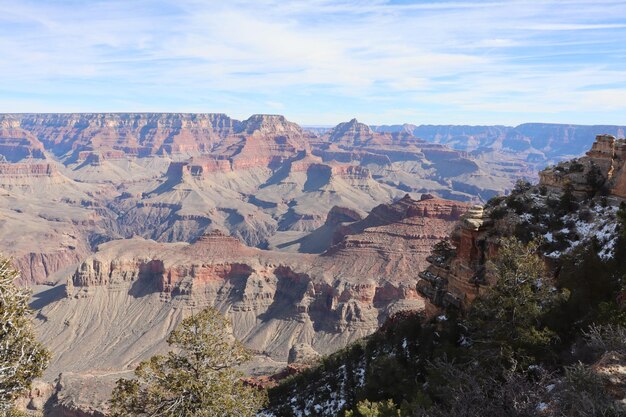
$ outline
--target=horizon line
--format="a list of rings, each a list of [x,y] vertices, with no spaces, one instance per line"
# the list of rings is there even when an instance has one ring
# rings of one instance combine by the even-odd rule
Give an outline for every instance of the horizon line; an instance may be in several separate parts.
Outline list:
[[[588,124],[557,122],[526,121],[517,124],[487,123],[474,124],[470,123],[416,123],[412,122],[390,123],[364,123],[354,116],[352,119],[340,122],[336,124],[316,124],[295,122],[283,114],[275,113],[254,113],[243,119],[239,119],[231,116],[225,112],[195,112],[165,111],[88,111],[70,112],[64,111],[62,112],[0,112],[0,116],[52,115],[185,115],[189,116],[208,115],[223,115],[235,121],[243,122],[255,116],[277,116],[285,118],[289,122],[295,123],[304,128],[331,128],[335,127],[339,124],[347,122],[353,119],[360,123],[375,127],[412,125],[417,127],[428,126],[457,126],[480,127],[486,126],[493,127],[497,126],[515,128],[523,125],[532,124],[536,124],[566,126],[609,126],[622,127],[626,128],[626,123],[622,124],[618,123],[598,123]]]

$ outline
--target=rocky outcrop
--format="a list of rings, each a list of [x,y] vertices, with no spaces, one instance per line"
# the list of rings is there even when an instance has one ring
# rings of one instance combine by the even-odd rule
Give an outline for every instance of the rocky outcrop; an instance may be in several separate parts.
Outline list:
[[[129,372],[100,372],[79,374],[70,372],[63,372],[55,382],[54,391],[45,408],[46,416],[55,417],[107,417],[109,410],[108,400],[117,380],[123,377],[127,378],[131,376]]]
[[[216,172],[227,172],[231,171],[231,162],[225,159],[214,158],[193,158],[187,165],[187,173],[192,176],[196,177],[200,177],[204,176],[209,173]]]
[[[97,151],[81,151],[77,153],[77,162],[82,162],[97,166],[101,164],[102,161],[107,160],[121,160],[127,158],[127,154],[122,150],[105,149],[101,149]]]
[[[622,198],[626,197],[626,139],[618,139],[610,135],[598,135],[591,148],[584,157],[564,162],[545,170],[540,173],[540,185],[552,190],[562,190],[569,186],[572,192],[579,197],[591,195],[602,190],[606,193]]]
[[[469,208],[469,204],[440,199],[428,194],[424,194],[419,201],[414,200],[408,194],[392,204],[385,204],[375,207],[366,218],[339,229],[335,234],[334,242],[338,243],[348,235],[352,235],[374,230],[378,227],[395,227],[398,231],[403,230],[405,226],[409,228],[424,219],[433,220],[430,224],[433,229],[431,233],[435,234],[436,220],[441,220],[445,222],[456,222],[465,211]],[[424,235],[428,235],[429,231],[423,231]],[[438,237],[444,238],[447,234]]]
[[[433,253],[427,258],[429,265],[419,275],[422,281],[418,283],[418,291],[425,296],[436,306],[463,308],[467,307],[486,287],[488,283],[485,273],[485,266],[487,259],[495,254],[498,238],[488,233],[493,222],[484,211],[482,206],[473,206],[462,217],[458,226],[450,236],[451,248],[456,248],[455,252],[443,253]]]
[[[371,139],[374,135],[374,133],[368,125],[359,122],[355,119],[353,119],[348,122],[340,123],[328,133],[331,141],[334,142],[340,142],[346,140],[352,141],[352,145],[357,144],[364,140]]]
[[[226,158],[194,157],[187,161],[178,161],[170,163],[166,176],[173,179],[180,179],[184,176],[195,177],[199,177],[203,178],[212,173],[221,172],[232,172],[232,162]]]
[[[329,212],[327,216],[325,224],[330,225],[337,225],[341,223],[348,222],[354,222],[362,220],[363,216],[356,210],[344,207],[337,206],[333,206]]]
[[[424,141],[406,132],[374,132],[368,125],[358,122],[355,118],[350,121],[340,124],[326,134],[330,143],[335,144],[340,148],[349,148],[358,147],[369,151],[384,148],[397,148],[396,151],[402,151],[409,147],[419,145],[427,145]]]
[[[42,413],[45,406],[53,395],[55,390],[54,384],[35,379],[31,384],[30,389],[26,392],[22,393],[17,399],[15,403],[16,409],[28,415],[29,412]]]
[[[242,380],[247,385],[261,389],[270,389],[276,386],[283,381],[288,378],[298,374],[310,368],[310,365],[292,364],[288,364],[288,365],[272,375],[264,375],[245,378]]]
[[[53,177],[58,174],[58,171],[54,165],[50,163],[31,163],[27,162],[25,163],[0,163],[0,178],[5,179],[18,179],[26,177],[33,178]]]
[[[248,134],[276,136],[293,137],[300,137],[304,135],[302,128],[296,124],[287,120],[283,115],[267,115],[257,114],[252,116],[241,124],[241,131],[242,131]]]
[[[385,268],[380,274],[392,274],[396,271],[419,271],[427,266],[426,259],[433,245],[449,235],[455,223],[470,206],[466,204],[439,199],[429,195],[423,195],[421,200],[415,201],[408,195],[394,203],[375,207],[367,217],[359,221],[337,227],[333,237],[334,245],[325,252],[323,256],[356,258],[355,269],[360,267],[367,268],[369,259],[384,259]],[[407,297],[408,298],[419,297],[413,288],[396,287],[392,288],[381,287],[377,292],[373,301]]]
[[[469,207],[465,204],[424,196],[420,202],[406,196],[395,203],[378,207],[363,219],[352,210],[335,208],[329,218],[346,226],[354,225],[338,244],[322,255],[315,255],[266,251],[245,246],[238,240],[216,230],[202,236],[192,243],[160,243],[141,239],[119,240],[100,245],[98,252],[81,263],[67,282],[64,298],[42,309],[39,330],[44,341],[61,352],[50,369],[78,372],[101,367],[119,369],[145,356],[147,352],[140,338],[147,333],[155,343],[150,352],[160,348],[167,332],[186,312],[208,305],[216,306],[233,321],[234,335],[257,352],[285,363],[292,347],[305,344],[321,354],[329,353],[360,337],[372,333],[388,315],[403,309],[420,310],[425,306],[415,289],[418,279],[416,271],[425,261],[430,246],[449,232],[457,219]],[[87,327],[113,341],[102,346],[91,343],[95,335],[81,331]],[[110,312],[110,319],[105,322],[91,310],[96,304]],[[78,355],[81,361],[71,360]]]
[[[131,376],[131,372],[101,372],[80,374],[67,372],[59,375],[53,383],[37,380],[33,382],[29,391],[18,398],[16,402],[16,408],[26,415],[43,415],[53,417],[107,417],[109,409],[108,400],[118,378]]]
[[[491,279],[486,272],[486,261],[497,253],[499,237],[513,235],[516,228],[531,227],[529,221],[520,219],[520,205],[526,204],[525,210],[545,211],[554,209],[556,204],[565,197],[575,200],[588,200],[595,196],[614,197],[613,206],[626,198],[626,139],[616,140],[612,135],[598,135],[586,156],[562,163],[539,172],[540,180],[538,188],[517,192],[510,204],[503,200],[486,210],[481,206],[474,206],[467,212],[450,238],[451,249],[448,254],[434,253],[428,258],[430,265],[419,275],[423,279],[418,285],[418,291],[429,299],[434,305],[443,307],[452,306],[464,308],[488,287]],[[615,243],[611,234],[616,226],[602,224],[605,220],[596,220],[597,225],[588,223],[568,212],[576,228],[574,241],[568,242],[576,246],[590,238],[602,247],[598,255],[604,259],[610,256],[611,249]],[[564,232],[548,230],[546,225],[533,225],[545,233],[541,238],[554,244],[553,235]],[[561,255],[568,245],[565,238],[561,237],[561,249],[546,254],[547,261]],[[593,216],[590,209],[594,204],[585,208],[589,218]],[[616,208],[607,210],[609,220]],[[534,218],[531,213],[523,213],[529,219]],[[490,218],[497,211],[497,219]],[[604,214],[601,209],[595,216]],[[549,209],[546,204],[553,204]],[[576,227],[576,220],[581,224]]]
[[[291,347],[288,358],[288,363],[291,364],[295,363],[305,365],[311,365],[315,363],[320,358],[320,354],[314,350],[311,346],[305,343],[300,343]]]
[[[341,177],[347,179],[367,180],[372,178],[369,170],[365,167],[354,165],[330,163],[332,164],[313,163],[315,164],[310,164],[306,172],[309,179],[313,182],[318,182],[321,184],[326,184],[334,177]]]
[[[13,258],[12,260],[14,265],[21,273],[19,283],[23,285],[34,284],[54,284],[51,278],[57,271],[61,271],[79,263],[91,252],[86,248],[66,247],[50,252],[33,252]]]

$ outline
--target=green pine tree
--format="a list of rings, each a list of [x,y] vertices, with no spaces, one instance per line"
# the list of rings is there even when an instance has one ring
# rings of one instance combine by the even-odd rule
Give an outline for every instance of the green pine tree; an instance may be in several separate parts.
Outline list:
[[[30,297],[29,291],[14,284],[15,280],[19,277],[19,272],[11,264],[9,260],[0,258],[0,416],[13,415],[11,410],[15,397],[29,388],[33,379],[42,375],[49,362],[50,354],[36,339],[32,329],[31,318],[32,313],[28,305]]]
[[[265,393],[255,388],[244,385],[241,380],[242,374],[234,368],[249,360],[249,354],[241,344],[231,337],[228,320],[213,308],[208,308],[185,319],[170,335],[167,342],[176,349],[163,356],[155,356],[141,363],[135,371],[136,379],[119,379],[113,393],[111,402],[112,416],[117,417],[140,416],[155,416],[172,417],[176,416],[197,417],[253,417],[265,402]]]
[[[346,417],[354,417],[358,416],[365,417],[400,417],[401,413],[396,407],[392,400],[377,402],[372,402],[365,400],[357,404],[356,409],[358,413],[357,415],[354,411],[346,411]]]
[[[524,244],[513,238],[502,239],[497,255],[488,265],[489,273],[493,275],[495,283],[487,289],[485,294],[475,300],[468,312],[467,325],[474,344],[472,351],[487,362],[494,361],[508,367],[520,366],[525,367],[550,354],[552,345],[557,340],[556,333],[546,325],[546,315],[564,299],[565,295],[554,288],[554,284],[546,270],[545,264],[537,253],[537,243]]]

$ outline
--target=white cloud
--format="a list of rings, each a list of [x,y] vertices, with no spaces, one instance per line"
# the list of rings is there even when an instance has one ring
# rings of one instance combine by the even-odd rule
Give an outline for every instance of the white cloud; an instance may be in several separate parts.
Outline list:
[[[547,31],[582,31],[589,30],[612,29],[617,29],[626,28],[626,24],[577,24],[555,23],[545,23],[547,24],[532,25],[525,28],[530,30]]]
[[[412,121],[404,118],[414,115],[444,116],[465,111],[481,112],[481,122],[498,119],[504,113],[518,113],[519,122],[540,110],[554,114],[579,111],[590,117],[600,111],[626,110],[618,99],[621,89],[587,89],[595,85],[626,82],[626,78],[610,55],[618,56],[626,51],[626,3],[618,1],[538,0],[391,3],[384,1],[280,1],[276,0],[211,2],[197,0],[50,2],[6,0],[0,3],[0,76],[0,111],[26,110],[48,106],[50,111],[69,109],[108,110],[232,110],[236,113],[280,110],[303,118],[302,123],[317,123],[329,117],[353,112],[373,116],[372,123]],[[593,102],[603,96],[612,104],[598,107]]]

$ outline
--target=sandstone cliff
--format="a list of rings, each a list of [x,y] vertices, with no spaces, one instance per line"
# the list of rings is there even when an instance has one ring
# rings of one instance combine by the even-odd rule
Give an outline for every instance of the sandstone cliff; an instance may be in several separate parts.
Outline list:
[[[419,274],[422,280],[418,285],[419,292],[424,295],[436,306],[445,307],[451,306],[464,308],[488,287],[491,279],[486,270],[486,262],[497,253],[499,238],[513,236],[525,241],[538,240],[541,244],[541,251],[548,265],[558,271],[558,258],[586,247],[596,248],[599,259],[607,261],[613,258],[619,235],[618,209],[626,197],[626,140],[607,135],[599,135],[585,156],[557,164],[540,172],[538,186],[520,183],[509,197],[491,200],[486,207],[476,206],[467,212],[450,239],[452,249],[445,254],[433,253],[428,259],[430,265]]]
[[[299,244],[302,238],[312,243],[311,232],[323,228],[329,208],[337,206],[362,213],[410,193],[415,197],[425,193],[462,201],[480,201],[512,187],[514,179],[523,174],[512,170],[495,178],[483,163],[464,153],[436,144],[429,144],[407,133],[377,133],[355,119],[317,136],[278,115],[254,115],[241,122],[222,114],[120,113],[114,114],[0,114],[0,169],[0,213],[9,221],[0,223],[0,234],[7,240],[0,250],[16,258],[24,273],[24,281],[39,283],[58,279],[56,274],[94,251],[99,244],[109,240],[137,236],[164,242],[182,241],[192,242],[209,229],[220,229],[252,246],[290,251],[319,252],[327,247],[327,238],[320,244]]]
[[[445,243],[438,243],[427,260],[426,269],[419,273],[418,292],[427,298],[425,315],[405,313],[392,318],[373,335],[326,358],[315,368],[287,380],[270,391],[270,404],[264,413],[272,416],[310,414],[329,416],[340,415],[347,410],[362,410],[369,406],[364,400],[392,406],[394,416],[411,403],[421,414],[456,415],[460,413],[505,415],[525,409],[528,415],[594,414],[622,415],[626,409],[624,340],[626,303],[624,279],[626,198],[622,193],[625,140],[600,134],[586,156],[543,170],[539,185],[519,182],[509,196],[492,199],[486,206],[476,205],[465,212]],[[489,292],[498,276],[490,262],[499,252],[502,238],[514,237],[524,242],[535,241],[538,255],[545,261],[545,273],[530,290],[511,294],[513,275],[517,286],[527,282],[521,270],[507,272],[509,282]],[[365,235],[389,223],[409,212],[445,217],[452,209],[426,197],[435,207],[419,207],[414,200],[399,201],[394,205],[375,208],[366,218],[347,224],[342,223],[355,213],[336,208],[328,223],[337,225],[337,241],[351,242],[350,232]],[[553,332],[537,351],[526,350],[528,328]],[[529,304],[543,313],[522,327],[510,319]],[[527,366],[509,358],[515,355],[533,360]],[[512,411],[511,398],[527,403]],[[526,386],[530,374],[542,382]],[[474,299],[487,295],[477,309]],[[367,247],[369,243],[358,240],[355,247]],[[493,370],[497,355],[503,364]],[[446,391],[456,383],[459,390]],[[515,260],[508,259],[511,268],[515,268]],[[427,404],[427,410],[419,410],[420,404]],[[468,394],[477,386],[476,395]]]
[[[447,233],[466,208],[465,204],[429,198],[416,202],[407,196],[392,205],[376,207],[371,216],[355,223],[355,228],[337,245],[322,255],[292,254],[247,247],[236,239],[217,231],[204,235],[192,243],[160,243],[139,238],[114,241],[100,245],[98,252],[81,263],[67,282],[64,297],[46,303],[47,295],[41,295],[38,330],[45,343],[58,353],[49,371],[51,376],[62,370],[81,372],[94,369],[120,369],[132,366],[139,360],[164,348],[164,338],[182,317],[206,305],[215,305],[232,320],[235,335],[259,354],[280,362],[285,362],[293,345],[303,342],[319,353],[329,353],[376,330],[386,316],[398,310],[423,308],[423,300],[415,291],[417,265],[423,264],[430,245]],[[50,297],[59,295],[50,290]]]

